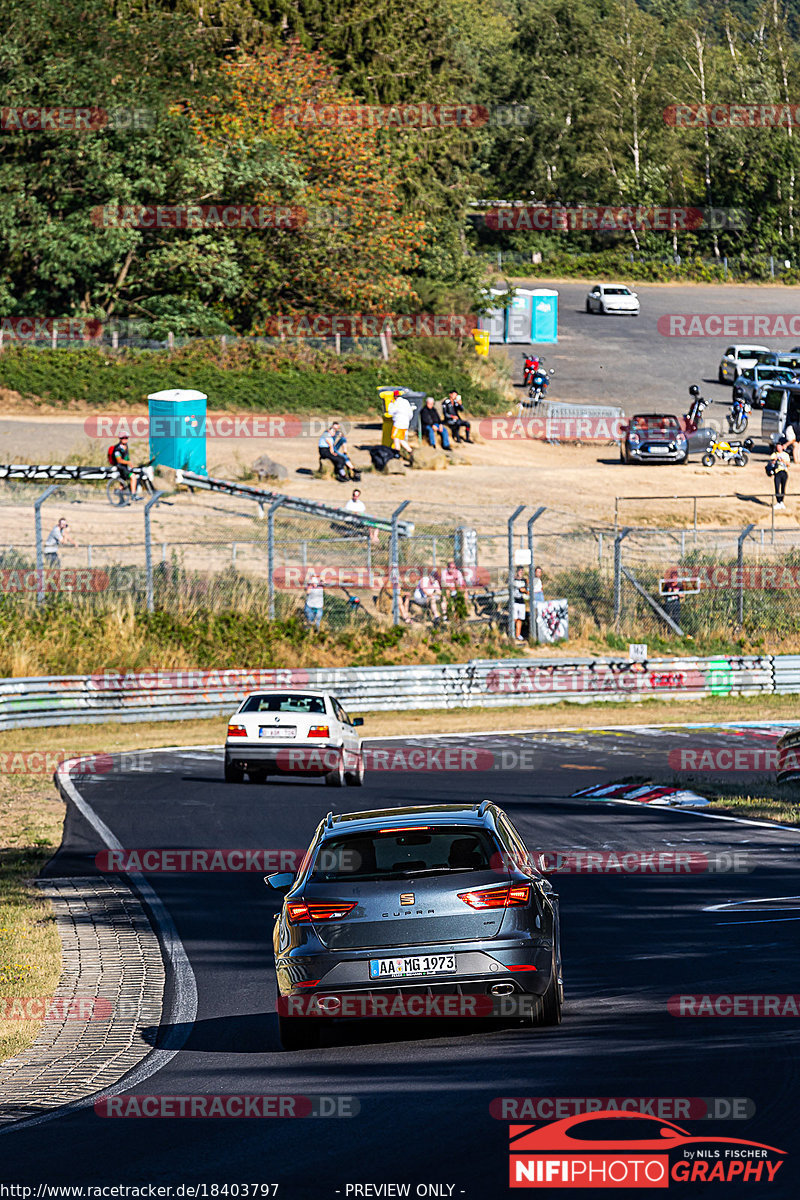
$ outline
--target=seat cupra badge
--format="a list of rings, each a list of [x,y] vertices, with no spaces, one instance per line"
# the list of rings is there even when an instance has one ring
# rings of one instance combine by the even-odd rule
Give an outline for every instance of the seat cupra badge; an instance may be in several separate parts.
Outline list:
[[[401,906],[407,906],[415,904],[415,897],[414,893],[404,893],[400,895],[400,901]]]

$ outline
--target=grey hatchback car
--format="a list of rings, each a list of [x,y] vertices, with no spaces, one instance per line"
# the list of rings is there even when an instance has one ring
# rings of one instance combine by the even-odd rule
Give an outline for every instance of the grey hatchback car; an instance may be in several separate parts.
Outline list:
[[[563,997],[558,897],[506,814],[489,800],[471,806],[439,805],[390,809],[328,816],[319,825],[296,875],[285,873],[265,877],[268,885],[286,894],[274,926],[279,1028],[284,1049],[304,1049],[317,1044],[321,1018],[380,1016],[513,1015],[534,1026],[560,1023]]]

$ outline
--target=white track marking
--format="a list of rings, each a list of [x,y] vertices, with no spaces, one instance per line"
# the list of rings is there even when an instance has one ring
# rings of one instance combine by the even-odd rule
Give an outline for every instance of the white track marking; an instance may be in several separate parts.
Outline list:
[[[97,1097],[124,1093],[158,1072],[172,1060],[188,1037],[197,1015],[198,999],[196,979],[187,955],[171,915],[147,880],[137,872],[136,889],[147,904],[156,923],[174,991],[172,1023],[187,1026],[186,1034],[175,1048],[156,1048],[117,1083],[82,1099],[59,1107],[41,1115],[0,1127],[0,1134],[27,1129],[92,1106]],[[98,835],[109,850],[124,850],[122,844],[77,790],[69,776],[69,769],[79,764],[80,758],[61,763],[57,772],[59,783],[75,807]]]

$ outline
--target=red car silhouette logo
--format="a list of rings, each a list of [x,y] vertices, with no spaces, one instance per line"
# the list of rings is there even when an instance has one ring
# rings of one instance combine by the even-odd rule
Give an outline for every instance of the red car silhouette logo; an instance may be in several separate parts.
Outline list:
[[[764,1149],[783,1156],[786,1152],[764,1144],[744,1139],[721,1137],[715,1135],[695,1136],[674,1123],[644,1116],[630,1111],[604,1110],[596,1113],[574,1115],[541,1127],[513,1125],[509,1129],[511,1149],[516,1152],[589,1151],[667,1151],[673,1148],[694,1144],[722,1143]],[[626,1137],[619,1132],[618,1124],[621,1120],[628,1123],[630,1134]]]

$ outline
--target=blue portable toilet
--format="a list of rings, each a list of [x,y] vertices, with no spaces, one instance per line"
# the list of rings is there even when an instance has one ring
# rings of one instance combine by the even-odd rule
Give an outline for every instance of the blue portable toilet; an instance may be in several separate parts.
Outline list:
[[[532,317],[530,342],[535,343],[557,343],[558,291],[543,288],[534,290],[530,292],[532,304]]]
[[[506,310],[500,306],[493,308],[488,308],[486,312],[478,318],[478,329],[490,332],[490,344],[502,344],[506,339],[505,331],[506,327]],[[487,303],[494,297],[499,297],[507,295],[505,291],[492,288],[486,295]]]
[[[149,413],[150,457],[155,460],[157,465],[206,474],[206,413],[207,395],[198,391],[187,389],[170,389],[148,395]]]

